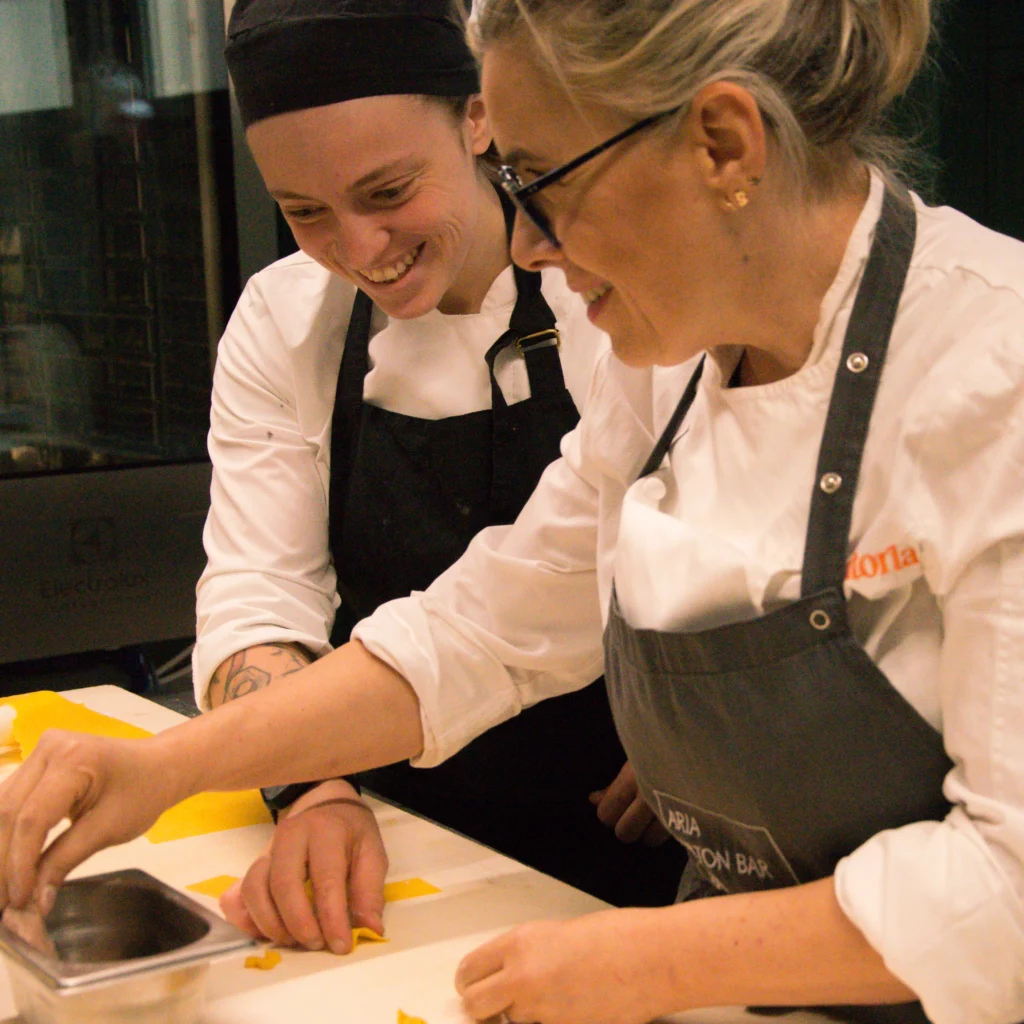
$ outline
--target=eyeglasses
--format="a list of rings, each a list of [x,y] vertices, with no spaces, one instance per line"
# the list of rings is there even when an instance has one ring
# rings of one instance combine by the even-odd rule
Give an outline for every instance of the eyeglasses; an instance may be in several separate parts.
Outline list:
[[[528,217],[551,245],[560,248],[561,244],[555,235],[549,217],[531,200],[543,189],[556,182],[626,138],[674,114],[681,108],[677,108],[644,118],[567,163],[543,175],[526,185],[513,168],[505,164],[499,165],[498,176],[500,185],[519,210]]]

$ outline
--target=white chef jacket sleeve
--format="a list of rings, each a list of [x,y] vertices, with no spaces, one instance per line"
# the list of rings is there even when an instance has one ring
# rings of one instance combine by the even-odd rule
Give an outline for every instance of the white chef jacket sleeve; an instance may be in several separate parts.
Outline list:
[[[334,616],[336,581],[328,545],[327,480],[317,464],[317,450],[302,433],[297,412],[293,362],[257,275],[248,283],[221,340],[214,377],[208,446],[213,466],[211,504],[203,537],[209,562],[197,586],[197,642],[193,658],[194,686],[198,707],[208,709],[208,681],[220,663],[230,655],[254,645],[273,642],[296,642],[318,656],[330,650],[328,639]]]
[[[941,606],[944,633],[938,681],[945,746],[955,765],[946,780],[945,794],[955,807],[944,821],[918,823],[878,834],[838,864],[835,882],[839,903],[894,973],[917,993],[934,1024],[1010,1024],[1024,1019],[1024,357],[1024,302],[1003,321],[1016,326],[994,341],[980,337],[969,364],[934,371],[926,415],[907,408],[906,455],[897,470],[915,479],[925,580]]]
[[[562,440],[562,457],[547,467],[536,490],[513,525],[489,528],[476,536],[463,556],[424,592],[387,603],[357,625],[352,635],[408,680],[419,697],[425,744],[422,754],[411,763],[419,767],[435,766],[487,730],[540,700],[583,687],[601,675],[603,662],[601,617],[597,580],[598,489],[583,456],[588,414],[594,403],[593,388],[580,425]]]

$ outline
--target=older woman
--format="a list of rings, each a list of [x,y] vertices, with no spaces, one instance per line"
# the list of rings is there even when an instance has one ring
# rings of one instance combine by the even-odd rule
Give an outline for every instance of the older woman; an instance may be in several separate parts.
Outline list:
[[[519,704],[569,688],[589,667],[602,635],[613,710],[643,793],[692,857],[680,904],[521,927],[467,956],[456,980],[471,1015],[552,1024],[637,1024],[674,1010],[719,1004],[826,1006],[842,1020],[1012,1023],[1024,1017],[1024,587],[1024,248],[947,209],[928,209],[886,173],[878,117],[915,74],[931,29],[927,0],[636,0],[491,0],[479,16],[484,91],[507,164],[502,177],[521,210],[512,250],[520,266],[562,269],[615,350],[600,363],[582,421],[508,533],[485,532],[427,593],[387,604],[355,629],[355,642],[296,677],[302,710],[267,691],[242,718],[232,708],[135,747],[53,737],[0,794],[5,883],[20,904],[98,846],[142,829],[167,802],[200,788],[276,780],[291,757],[313,773],[408,757],[429,765]],[[86,814],[38,861],[44,829],[72,807]],[[250,750],[214,760],[207,752],[233,728],[244,730]],[[130,770],[161,768],[129,795]],[[375,728],[371,708],[391,708],[393,728]],[[190,765],[183,780],[168,777],[173,763]]]

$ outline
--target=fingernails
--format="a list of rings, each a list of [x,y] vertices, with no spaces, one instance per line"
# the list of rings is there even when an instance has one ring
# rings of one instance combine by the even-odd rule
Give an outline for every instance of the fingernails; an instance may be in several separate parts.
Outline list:
[[[312,951],[322,951],[325,947],[325,943],[323,939],[318,937],[312,940],[306,944],[306,948]]]
[[[44,885],[39,893],[36,902],[41,914],[45,917],[50,913],[54,906],[57,894],[57,888],[52,885]]]
[[[329,941],[329,947],[332,952],[337,955],[346,955],[349,951],[349,944],[344,940],[340,938],[331,938]]]

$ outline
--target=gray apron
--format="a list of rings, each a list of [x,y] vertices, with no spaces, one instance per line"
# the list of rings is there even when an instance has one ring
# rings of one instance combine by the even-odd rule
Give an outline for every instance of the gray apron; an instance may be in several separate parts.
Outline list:
[[[607,685],[616,723],[642,792],[665,826],[691,854],[679,898],[782,887],[828,877],[840,859],[878,832],[920,820],[943,818],[950,809],[941,788],[951,765],[940,736],[897,691],[856,641],[849,627],[843,590],[854,498],[865,440],[892,328],[915,241],[916,215],[909,197],[888,193],[848,328],[822,438],[807,534],[800,600],[757,619],[693,633],[633,629],[621,616],[614,593],[605,637]],[[895,1006],[827,1008],[838,1019],[878,1022],[927,1021],[919,1002]],[[659,468],[696,394],[702,362],[641,475]]]

